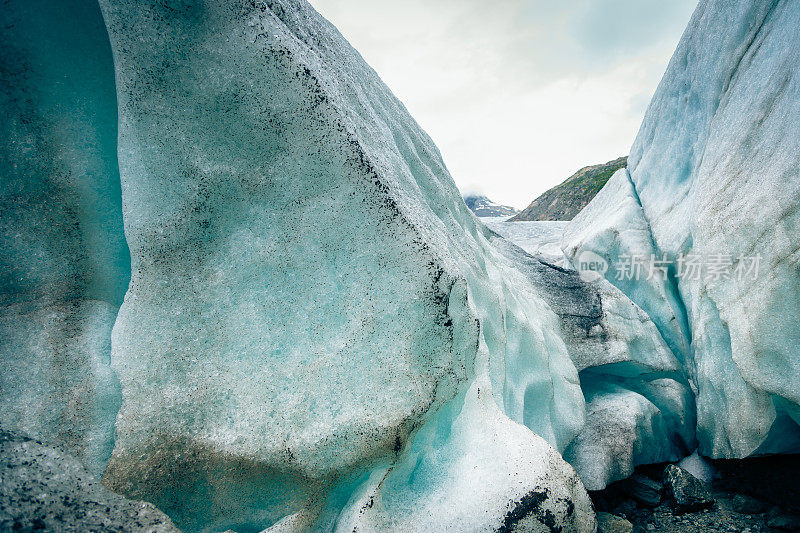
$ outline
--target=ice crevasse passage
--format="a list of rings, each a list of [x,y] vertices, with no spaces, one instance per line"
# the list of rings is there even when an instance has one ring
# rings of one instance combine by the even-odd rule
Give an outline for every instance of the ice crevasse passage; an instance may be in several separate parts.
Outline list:
[[[701,454],[713,458],[738,458],[767,453],[797,453],[800,448],[800,369],[799,348],[800,282],[797,243],[800,197],[800,160],[796,148],[800,133],[800,45],[796,39],[800,24],[800,2],[792,0],[764,2],[701,0],[646,114],[625,169],[618,171],[593,201],[565,228],[563,250],[574,265],[585,251],[601,255],[609,265],[605,277],[647,313],[679,362],[682,379],[690,386],[696,405],[696,436]],[[632,279],[618,274],[633,257],[649,262],[652,256],[670,266],[666,276]],[[703,268],[700,272],[686,268],[688,260]]]
[[[604,279],[588,283],[575,272],[535,258],[483,226],[468,211],[431,140],[340,33],[303,1],[66,0],[58,3],[12,0],[2,10],[1,100],[0,281],[0,430],[9,432],[8,449],[71,454],[116,493],[153,503],[184,531],[362,531],[395,530],[595,531],[595,517],[586,493],[629,475],[637,464],[679,460],[696,449],[711,458],[798,451],[797,284],[798,126],[800,1],[701,1],[646,115],[627,164],[563,231],[567,267],[590,251],[610,264]],[[623,256],[676,258],[687,255],[762,256],[757,278],[688,279],[672,268],[663,279],[616,279]],[[109,497],[87,483],[92,499]]]
[[[506,530],[595,529],[592,506],[574,471],[559,455],[584,425],[584,398],[556,314],[510,250],[468,212],[432,141],[343,37],[305,2],[167,1],[70,1],[57,10],[36,2],[11,2],[2,14],[20,54],[3,54],[3,71],[20,73],[4,87],[3,236],[2,260],[17,270],[3,285],[4,360],[18,361],[15,372],[3,373],[4,427],[61,443],[69,435],[97,434],[96,445],[74,444],[72,448],[114,492],[154,503],[185,531],[310,530]],[[73,398],[90,399],[99,398],[80,410],[89,420],[65,416],[63,433],[52,434],[50,422],[26,417],[27,408],[44,399],[71,412]],[[59,366],[79,371],[59,373],[50,367],[51,345],[76,345],[75,322],[81,333],[79,346],[58,352]],[[43,252],[28,263],[20,258],[21,230]],[[66,45],[55,48],[33,29],[52,26]],[[82,301],[107,311],[87,324]],[[109,53],[82,64],[85,49]],[[69,271],[52,268],[53,257],[74,266]],[[23,367],[42,373],[40,382],[23,376]],[[67,315],[50,310],[68,300]],[[25,350],[22,339],[41,339]],[[54,146],[55,157],[37,146]],[[41,223],[54,216],[60,227]]]

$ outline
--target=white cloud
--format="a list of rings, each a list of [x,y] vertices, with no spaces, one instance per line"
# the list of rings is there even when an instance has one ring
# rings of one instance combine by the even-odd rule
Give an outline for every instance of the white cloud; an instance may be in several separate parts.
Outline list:
[[[495,201],[523,208],[543,191],[560,182],[582,166],[610,160],[626,154],[634,138],[648,102],[697,0],[560,0],[508,0],[491,3],[474,0],[310,0],[349,39],[436,142],[459,188],[482,191]]]

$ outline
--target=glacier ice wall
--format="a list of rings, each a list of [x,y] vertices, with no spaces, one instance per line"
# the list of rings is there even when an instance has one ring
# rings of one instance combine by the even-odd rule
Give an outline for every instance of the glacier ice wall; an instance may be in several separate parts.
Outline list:
[[[467,210],[433,143],[343,37],[305,2],[174,2],[101,0],[113,50],[119,110],[119,155],[125,232],[131,255],[131,282],[112,334],[112,363],[122,385],[123,404],[117,420],[115,448],[103,482],[126,495],[154,502],[186,530],[222,529],[257,530],[274,523],[274,530],[380,528],[429,524],[433,530],[449,526],[441,505],[451,505],[452,527],[483,529],[522,527],[544,531],[552,518],[577,531],[594,530],[592,507],[573,470],[557,455],[584,426],[584,400],[555,315],[526,275],[491,240],[495,238]]]
[[[185,530],[441,530],[549,530],[549,523],[582,532],[595,529],[592,507],[566,456],[591,490],[628,475],[636,464],[677,460],[698,445],[705,456],[728,457],[797,450],[800,415],[797,376],[797,191],[798,83],[800,0],[768,3],[701,1],[645,119],[628,163],[566,229],[562,248],[572,265],[588,250],[612,264],[604,280],[588,284],[573,272],[531,257],[477,222],[464,205],[432,141],[339,33],[305,2],[101,0],[100,5],[72,0],[53,6],[13,1],[4,12],[3,107],[0,327],[2,426],[63,443],[114,490],[158,504]],[[689,255],[763,256],[757,279],[684,279],[671,269],[664,279],[617,280],[612,274],[624,255]]]
[[[598,490],[615,481],[628,477],[637,465],[680,460],[697,447],[695,435],[696,415],[694,399],[680,360],[666,342],[654,320],[621,290],[602,278],[591,281],[585,280],[575,270],[556,266],[524,253],[507,242],[495,239],[495,245],[516,261],[519,267],[536,285],[550,308],[558,315],[561,332],[569,354],[579,372],[581,386],[587,402],[587,422],[564,452],[564,456],[575,468],[587,490]],[[642,221],[625,201],[611,204],[620,209],[619,220],[633,222],[632,228],[625,232],[627,243],[641,242],[649,234],[635,225]],[[549,238],[554,228],[532,226],[507,232],[512,241],[523,245]],[[594,208],[607,209],[604,201],[589,205]],[[651,294],[658,288],[645,286],[643,294]],[[607,195],[614,190],[613,185],[600,192]],[[657,293],[657,302],[665,302],[663,293]]]
[[[587,425],[564,452],[564,458],[573,465],[588,490],[601,490],[611,483],[629,477],[637,465],[672,462],[687,456],[688,451],[696,447],[694,400],[690,389],[679,381],[670,378],[630,379],[610,378],[601,368],[595,374],[581,376],[587,403]]]
[[[119,385],[109,365],[111,328],[129,280],[129,257],[123,234],[120,187],[116,149],[116,98],[110,45],[98,5],[88,0],[40,1],[7,1],[0,12],[3,30],[0,34],[0,85],[0,279],[0,405],[0,425],[41,439],[60,441],[96,474],[101,474],[113,446],[114,420],[121,401]]]
[[[798,395],[800,292],[797,245],[800,157],[795,147],[800,136],[800,46],[796,38],[800,27],[800,1],[723,1],[703,0],[699,4],[649,108],[631,152],[628,170],[617,173],[597,198],[565,231],[564,251],[573,262],[586,250],[601,254],[611,265],[606,276],[649,314],[681,362],[696,396],[698,437],[701,454],[714,457],[743,457],[756,453],[797,452]],[[624,254],[650,258],[651,253],[677,264],[680,257],[698,256],[704,263],[730,261],[730,275],[683,275],[674,268],[661,280],[620,281],[614,278]],[[760,256],[760,268],[755,276],[738,276],[735,269]]]

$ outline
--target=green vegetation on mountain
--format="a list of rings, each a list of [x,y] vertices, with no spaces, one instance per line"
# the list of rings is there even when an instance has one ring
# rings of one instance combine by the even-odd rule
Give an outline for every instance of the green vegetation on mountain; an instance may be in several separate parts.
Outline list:
[[[597,194],[616,171],[627,166],[627,155],[606,163],[584,167],[560,184],[544,193],[536,199],[525,209],[509,220],[511,221],[537,221],[572,220]]]

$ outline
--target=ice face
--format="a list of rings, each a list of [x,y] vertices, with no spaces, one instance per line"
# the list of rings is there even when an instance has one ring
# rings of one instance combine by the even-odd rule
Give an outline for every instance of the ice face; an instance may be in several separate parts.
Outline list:
[[[587,402],[587,426],[564,452],[564,458],[574,466],[587,490],[601,490],[611,483],[629,477],[637,465],[676,461],[686,456],[696,442],[694,435],[694,402],[690,389],[671,379],[639,380],[625,380],[615,383],[604,374],[582,376]]]
[[[620,259],[626,257],[639,257],[648,258],[659,255],[651,235],[649,223],[644,213],[627,169],[623,168],[616,172],[591,203],[575,217],[564,230],[563,244],[564,254],[571,265],[578,268],[582,253],[592,252],[605,259],[609,266],[604,278],[618,288],[649,315],[669,347],[678,358],[683,359],[688,351],[685,310],[670,279],[650,278],[644,270],[638,275],[629,276],[620,263]]]
[[[563,519],[580,531],[593,529],[592,509],[574,472],[557,455],[584,426],[584,399],[555,315],[526,275],[467,210],[434,144],[340,34],[304,2],[164,4],[160,2],[105,0],[101,3],[114,53],[120,119],[119,156],[125,228],[132,264],[131,284],[112,331],[112,362],[122,385],[123,403],[117,420],[115,449],[103,482],[126,495],[154,502],[186,530],[279,528],[298,529],[422,522],[445,527],[446,517],[436,505],[413,511],[421,501],[438,501],[476,530],[539,520],[515,506],[534,490],[548,493],[540,509],[563,515],[571,502],[576,511]],[[360,517],[357,494],[371,494],[375,513]],[[470,501],[458,502],[469,485]]]
[[[592,505],[573,471],[553,448],[536,435],[533,439],[526,428],[509,420],[486,392],[488,384],[478,379],[463,396],[445,408],[420,430],[411,446],[393,466],[375,471],[338,518],[335,531],[482,531],[488,524],[498,524],[497,531],[551,531],[549,524],[571,531],[593,531],[595,526],[594,514],[585,510]],[[538,479],[537,485],[530,487],[527,479]]]
[[[800,157],[797,152],[800,49],[795,38],[800,24],[800,2],[701,1],[650,106],[629,157],[629,184],[622,170],[565,231],[564,251],[572,260],[586,249],[602,255],[616,271],[622,254],[665,256],[675,264],[681,255],[701,257],[706,270],[698,277],[674,271],[663,283],[641,280],[624,284],[606,276],[652,317],[667,342],[684,364],[684,374],[696,393],[699,453],[714,457],[743,457],[754,453],[795,452],[798,415],[798,305],[797,244]],[[708,266],[726,261],[729,268],[721,276],[709,275]],[[638,214],[615,217],[623,203]],[[755,261],[761,267],[750,276],[746,269]],[[686,346],[679,342],[683,330]]]
[[[3,93],[2,279],[0,297],[2,426],[65,445],[111,488],[159,503],[185,530],[349,528],[420,522],[440,530],[452,522],[479,529],[540,528],[553,516],[576,531],[594,530],[592,507],[575,472],[557,455],[583,427],[584,405],[576,370],[559,333],[558,319],[532,284],[465,207],[432,142],[344,39],[305,3],[164,5],[160,2],[103,1],[102,7],[76,0],[57,4],[13,2],[4,8]],[[376,503],[373,514],[359,514],[365,493]]]
[[[32,1],[10,2],[3,6],[0,64],[3,74],[0,98],[0,288],[0,405],[0,426],[21,431],[37,439],[60,441],[96,475],[101,474],[113,446],[114,420],[121,401],[119,385],[109,366],[110,333],[130,276],[129,257],[122,229],[121,200],[116,151],[116,100],[110,47],[99,7],[91,1],[67,0],[58,2]]]
[[[2,425],[65,443],[97,474],[114,446],[103,482],[123,494],[156,502],[185,530],[340,530],[545,529],[551,518],[575,531],[594,531],[592,507],[574,471],[557,454],[563,451],[592,489],[628,475],[637,463],[676,460],[699,446],[702,454],[726,457],[796,450],[798,429],[796,246],[797,124],[798,1],[765,5],[701,3],[646,117],[629,163],[563,232],[567,265],[578,266],[582,252],[598,253],[612,268],[596,283],[529,255],[481,225],[466,208],[432,141],[339,33],[304,2],[285,0],[264,3],[101,0],[107,34],[97,7],[75,1],[55,7],[15,1],[6,11],[4,71],[14,74],[3,91],[2,290]],[[614,278],[623,255],[763,254],[759,278],[686,281],[673,272],[664,279]],[[528,240],[542,251],[553,239]]]
[[[484,224],[497,233],[517,245],[530,254],[556,266],[563,266],[564,260],[561,244],[564,229],[568,223],[563,221],[531,221],[507,222],[505,217],[496,219],[480,219]]]
[[[564,456],[576,469],[587,489],[598,490],[631,474],[636,465],[682,459],[696,447],[695,430],[696,420],[694,399],[683,372],[681,361],[676,357],[647,313],[610,282],[601,278],[591,282],[583,280],[575,270],[566,270],[549,265],[506,244],[506,252],[537,285],[548,304],[559,317],[561,332],[569,354],[580,373],[581,385],[587,401],[587,423],[565,451]],[[525,247],[542,240],[541,230],[531,236],[532,227],[507,230],[509,238]],[[645,232],[632,229],[622,233],[627,239],[616,244],[621,248],[637,241]],[[640,294],[651,294],[664,288],[654,284]],[[669,310],[664,300],[658,299],[659,306],[650,309]],[[623,201],[613,204],[625,213],[628,208]],[[609,233],[602,242],[614,242],[614,233]],[[492,227],[506,231],[495,223]],[[593,235],[590,230],[580,235]],[[532,252],[542,257],[535,247]],[[506,223],[510,226],[523,223]]]

